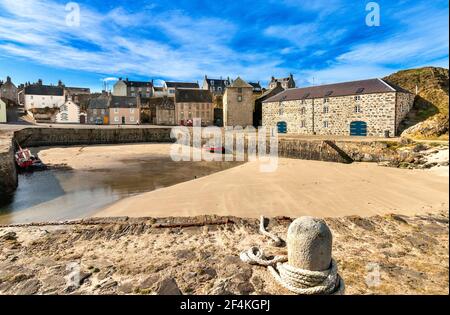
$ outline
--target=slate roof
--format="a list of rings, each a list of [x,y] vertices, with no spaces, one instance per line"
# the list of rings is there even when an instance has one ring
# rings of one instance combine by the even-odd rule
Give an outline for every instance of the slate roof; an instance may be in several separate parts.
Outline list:
[[[206,81],[209,87],[221,87],[223,91],[229,84],[230,86],[230,81],[227,79],[221,79],[205,78]]]
[[[154,98],[149,100],[148,104],[153,105],[160,109],[173,110],[175,109],[175,103],[173,98],[171,97],[157,97],[159,98]]]
[[[42,95],[59,96],[63,96],[64,94],[64,87],[62,86],[42,85],[38,84],[34,84],[25,87],[25,94],[28,95]]]
[[[198,83],[180,82],[165,82],[168,88],[179,88],[196,89],[194,88],[199,89],[199,85]]]
[[[211,103],[213,102],[212,95],[209,90],[193,89],[177,89],[175,95],[175,102],[178,103]]]
[[[109,107],[112,108],[136,108],[137,106],[137,99],[136,97],[116,96],[111,96],[110,105]]]
[[[109,98],[105,97],[97,97],[99,98],[94,98],[89,101],[88,106],[89,109],[107,109],[109,105]]]
[[[380,79],[369,79],[367,80],[363,80],[332,84],[302,88],[289,89],[266,100],[263,102],[274,102],[305,99],[318,98],[343,96],[367,94],[393,92],[397,91],[402,92],[405,90],[392,87],[392,86]]]
[[[239,88],[253,88],[253,86],[249,84],[239,77],[235,80],[234,80],[230,86],[230,87]]]
[[[249,84],[255,89],[262,89],[262,88],[259,82],[257,83],[252,82],[248,82],[248,84]]]
[[[129,87],[151,87],[153,86],[152,82],[140,81],[134,81],[124,80],[126,81],[122,81]]]
[[[263,101],[284,91],[284,87],[283,89],[280,84],[273,88],[268,90],[263,93],[263,94],[256,98],[256,100]]]
[[[73,87],[66,87],[66,90],[70,92],[71,93],[81,93],[90,94],[90,88]]]

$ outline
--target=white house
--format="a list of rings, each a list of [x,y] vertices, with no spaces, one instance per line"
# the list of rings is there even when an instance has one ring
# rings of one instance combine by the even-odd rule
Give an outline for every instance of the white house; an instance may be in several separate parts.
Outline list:
[[[56,122],[59,123],[80,123],[80,110],[79,106],[70,99],[68,99],[64,104],[59,107],[59,111],[56,115]]]
[[[0,123],[6,123],[7,121],[7,107],[6,102],[4,102],[0,97]]]
[[[38,83],[32,84],[25,87],[24,90],[25,110],[30,111],[33,109],[58,108],[65,103],[64,87],[59,85],[58,86],[48,85],[43,85],[41,80],[39,80]]]

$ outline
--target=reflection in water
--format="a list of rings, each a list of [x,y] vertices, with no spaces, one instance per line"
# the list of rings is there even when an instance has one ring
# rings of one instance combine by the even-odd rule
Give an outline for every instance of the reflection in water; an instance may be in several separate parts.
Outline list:
[[[11,202],[4,206],[0,206],[0,224],[12,224],[34,222],[59,221],[83,218],[92,215],[100,209],[120,199],[140,193],[162,188],[220,171],[237,165],[237,163],[229,162],[174,162],[165,157],[161,158],[141,161],[135,160],[126,161],[126,167],[118,169],[106,169],[91,171],[63,170],[55,169],[32,173],[19,175],[19,187],[12,197]]]

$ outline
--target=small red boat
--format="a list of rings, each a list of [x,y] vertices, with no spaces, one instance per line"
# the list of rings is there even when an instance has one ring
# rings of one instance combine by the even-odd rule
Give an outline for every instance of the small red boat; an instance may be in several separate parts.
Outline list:
[[[17,165],[20,169],[24,169],[37,168],[41,168],[43,165],[41,161],[33,155],[29,149],[24,149],[19,146],[19,150],[15,153],[15,160]]]
[[[221,147],[216,147],[208,146],[206,143],[203,147],[203,149],[210,152],[211,153],[218,153],[225,154],[226,152],[225,148],[223,146]]]

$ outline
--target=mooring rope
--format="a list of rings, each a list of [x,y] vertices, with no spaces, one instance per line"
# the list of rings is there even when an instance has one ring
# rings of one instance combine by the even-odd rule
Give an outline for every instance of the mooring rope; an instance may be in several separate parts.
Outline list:
[[[288,264],[288,259],[286,255],[275,256],[269,259],[260,248],[254,246],[240,254],[240,259],[244,262],[255,265],[259,265],[267,267],[272,275],[279,284],[289,290],[297,294],[306,295],[333,294],[343,294],[345,290],[344,283],[337,270],[337,263],[332,259],[330,268],[323,271],[313,271],[296,268]],[[279,237],[274,234],[267,231],[264,225],[264,218],[262,215],[260,225],[260,232],[264,235],[272,239],[275,246],[280,246],[284,243]]]

